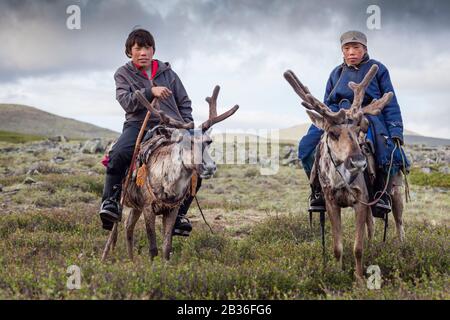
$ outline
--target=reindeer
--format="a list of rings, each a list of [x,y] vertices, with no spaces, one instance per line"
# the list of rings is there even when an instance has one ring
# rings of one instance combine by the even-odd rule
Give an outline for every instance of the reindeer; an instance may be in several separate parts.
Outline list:
[[[178,210],[185,198],[191,193],[195,192],[197,176],[203,179],[211,178],[216,170],[216,165],[209,153],[209,149],[212,139],[209,134],[211,126],[226,119],[234,114],[240,106],[236,105],[221,115],[217,116],[217,99],[220,87],[216,86],[211,97],[205,98],[209,105],[209,119],[200,125],[193,135],[188,130],[194,128],[193,122],[185,123],[169,117],[151,103],[137,90],[135,94],[140,101],[150,112],[159,116],[163,127],[159,129],[160,134],[156,134],[149,140],[141,144],[138,158],[144,159],[143,170],[139,169],[137,182],[130,182],[124,191],[123,205],[131,208],[125,226],[127,250],[129,258],[133,260],[134,227],[143,212],[147,235],[149,242],[149,253],[152,260],[158,253],[156,241],[155,220],[157,215],[162,215],[162,223],[163,243],[162,250],[164,259],[169,260],[172,249],[172,233]],[[105,247],[102,259],[105,259],[109,251],[110,247],[114,248],[117,238],[117,224],[115,224]],[[139,177],[141,180],[140,187],[138,183]]]
[[[353,207],[356,219],[356,233],[353,251],[355,259],[355,277],[362,282],[363,276],[363,269],[362,260],[366,224],[369,241],[372,240],[374,227],[373,217],[370,211],[368,189],[363,174],[368,161],[362,151],[361,146],[368,129],[369,123],[365,115],[378,115],[393,96],[392,92],[386,93],[378,100],[373,100],[369,105],[362,107],[365,91],[378,70],[378,65],[373,65],[360,84],[349,82],[349,87],[354,91],[354,101],[348,110],[344,109],[334,112],[312,95],[307,87],[300,82],[293,72],[289,70],[284,73],[285,78],[300,97],[308,115],[316,127],[323,129],[324,133],[318,146],[313,172],[317,174],[322,188],[331,225],[335,258],[342,269],[342,246],[341,208]],[[403,242],[404,235],[402,219],[403,203],[399,188],[402,184],[402,177],[400,172],[390,180],[390,187],[386,190],[391,190],[392,206],[398,237]],[[311,182],[315,178],[312,173]]]

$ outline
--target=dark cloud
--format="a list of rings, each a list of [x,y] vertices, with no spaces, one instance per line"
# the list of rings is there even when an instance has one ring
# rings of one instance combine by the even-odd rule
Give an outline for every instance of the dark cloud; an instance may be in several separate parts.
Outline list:
[[[134,26],[139,25],[153,31],[157,41],[157,50],[162,51],[167,60],[188,58],[193,50],[202,50],[208,52],[219,52],[223,50],[233,50],[234,42],[240,39],[256,45],[263,42],[278,44],[288,43],[294,37],[296,46],[303,45],[301,50],[307,50],[307,45],[312,39],[312,35],[330,41],[330,45],[336,45],[339,33],[348,29],[361,29],[366,31],[371,38],[383,38],[394,43],[396,37],[408,38],[414,36],[417,43],[428,43],[449,32],[450,1],[376,1],[372,0],[354,1],[347,0],[335,1],[318,0],[314,1],[282,0],[269,1],[235,0],[211,1],[173,1],[165,4],[158,1],[124,1],[112,0],[18,1],[9,0],[0,2],[0,81],[10,81],[25,74],[29,76],[77,70],[103,69],[118,65],[124,60],[123,45],[125,38]],[[382,13],[382,30],[368,31],[365,25],[367,17],[366,8],[372,4],[380,5]],[[73,3],[81,6],[82,30],[68,30],[66,26],[66,8]]]
[[[24,76],[42,75],[72,71],[107,68],[125,59],[123,51],[126,37],[135,25],[140,24],[144,27],[151,28],[153,24],[160,25],[162,20],[157,13],[153,14],[144,11],[138,2],[100,1],[9,1],[0,3],[0,37],[2,45],[0,52],[0,80],[9,80]],[[69,30],[66,26],[67,17],[66,8],[73,4],[78,4],[81,9],[81,30]]]
[[[317,0],[313,1],[287,0],[259,1],[253,0],[167,0],[163,1],[75,0],[48,1],[30,0],[15,1],[3,0],[0,5],[0,87],[9,89],[0,93],[3,100],[30,101],[34,104],[51,104],[56,110],[65,97],[50,97],[51,88],[46,91],[46,86],[57,86],[58,79],[64,78],[63,89],[72,90],[70,79],[77,83],[75,93],[84,96],[71,104],[73,110],[78,110],[82,99],[86,110],[90,108],[91,100],[107,100],[114,104],[112,76],[113,71],[127,60],[124,54],[124,42],[129,32],[137,25],[151,31],[156,38],[156,58],[174,63],[193,99],[203,102],[205,87],[220,83],[243,105],[247,105],[254,114],[261,114],[263,108],[271,115],[271,108],[282,100],[285,105],[293,105],[297,102],[281,76],[286,67],[296,70],[319,97],[331,69],[340,62],[339,37],[342,32],[352,29],[359,29],[368,35],[370,56],[388,65],[395,85],[405,105],[405,116],[420,121],[422,108],[426,109],[435,96],[441,94],[450,84],[448,73],[450,62],[450,1],[386,0]],[[66,25],[66,7],[77,3],[81,9],[81,30],[67,30]],[[376,4],[381,8],[381,30],[367,30],[367,6]],[[96,84],[103,87],[103,96],[93,97],[89,89]],[[89,71],[99,71],[106,80],[92,76]],[[249,116],[254,122],[263,123],[261,119]],[[44,86],[35,87],[36,82],[45,82]],[[102,110],[109,110],[106,102]],[[444,105],[445,115],[450,110]],[[293,111],[285,117],[292,118]]]

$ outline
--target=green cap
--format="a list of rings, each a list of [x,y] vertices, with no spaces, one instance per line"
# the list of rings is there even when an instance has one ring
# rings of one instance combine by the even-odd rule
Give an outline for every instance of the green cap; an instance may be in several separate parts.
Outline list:
[[[362,44],[365,46],[367,46],[367,38],[365,34],[359,31],[348,31],[344,33],[340,36],[341,47],[346,44],[349,43],[354,42]]]

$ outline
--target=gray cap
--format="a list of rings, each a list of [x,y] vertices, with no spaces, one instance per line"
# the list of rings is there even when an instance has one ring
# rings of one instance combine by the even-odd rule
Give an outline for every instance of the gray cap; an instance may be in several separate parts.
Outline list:
[[[359,31],[347,31],[341,35],[340,42],[341,40],[341,47],[346,44],[349,43],[354,42],[362,44],[365,46],[367,46],[367,38],[365,34]]]

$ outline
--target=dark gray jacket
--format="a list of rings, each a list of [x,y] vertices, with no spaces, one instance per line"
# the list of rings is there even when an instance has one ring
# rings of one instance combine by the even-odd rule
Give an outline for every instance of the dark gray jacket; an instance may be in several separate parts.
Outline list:
[[[143,105],[141,105],[134,94],[136,90],[140,91],[146,96],[149,101],[153,101],[153,95],[151,91],[151,86],[164,86],[171,90],[173,94],[167,99],[160,100],[160,107],[166,114],[175,119],[186,122],[193,121],[192,114],[191,102],[181,81],[178,76],[170,67],[169,63],[164,63],[158,60],[158,70],[152,82],[130,61],[118,69],[114,75],[116,86],[116,98],[122,107],[126,112],[126,122],[141,122],[144,120],[147,110]],[[159,123],[159,118],[152,114],[147,127],[153,127]]]

